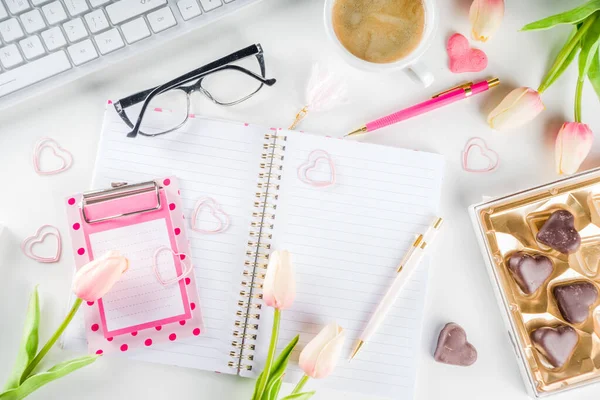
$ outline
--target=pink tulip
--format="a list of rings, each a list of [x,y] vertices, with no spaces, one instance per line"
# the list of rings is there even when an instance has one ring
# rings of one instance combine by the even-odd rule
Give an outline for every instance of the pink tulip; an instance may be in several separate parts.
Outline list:
[[[504,8],[505,10],[504,0],[474,0],[470,8],[469,16],[472,26],[472,36],[475,40],[485,42],[499,29],[504,16]]]
[[[559,174],[574,174],[578,169],[589,153],[591,149],[593,141],[593,133],[587,124],[575,122],[567,122],[562,125],[555,142],[555,151],[556,169]]]
[[[124,272],[129,268],[129,260],[116,251],[109,251],[101,257],[94,260],[83,266],[77,271],[73,280],[73,291],[77,297],[83,300],[92,302],[97,300],[105,295],[121,277]]]
[[[263,298],[266,305],[281,310],[289,308],[293,302],[296,294],[296,288],[293,267],[290,252],[285,251],[275,251],[271,254],[265,277],[263,284]]]
[[[501,130],[508,130],[522,125],[534,119],[545,107],[538,92],[530,88],[524,87],[512,90],[489,115],[487,120],[489,125],[494,129]]]
[[[318,335],[307,344],[302,351],[299,358],[299,365],[307,376],[318,379],[324,378],[331,374],[334,369],[341,354],[345,338],[345,332],[337,323],[333,322],[323,328]]]

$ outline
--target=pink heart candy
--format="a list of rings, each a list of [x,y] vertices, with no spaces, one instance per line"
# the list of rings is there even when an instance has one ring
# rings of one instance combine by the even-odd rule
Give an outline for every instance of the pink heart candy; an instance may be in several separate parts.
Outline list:
[[[484,70],[488,64],[488,60],[486,54],[481,50],[471,48],[466,37],[458,33],[451,36],[447,44],[447,51],[449,58],[449,68],[453,73],[474,72],[479,72]]]

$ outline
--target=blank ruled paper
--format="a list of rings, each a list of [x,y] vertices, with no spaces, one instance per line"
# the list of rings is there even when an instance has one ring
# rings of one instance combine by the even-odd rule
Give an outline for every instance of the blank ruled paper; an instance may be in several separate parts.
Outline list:
[[[403,399],[412,398],[417,362],[415,358],[420,339],[427,274],[426,261],[422,264],[402,293],[384,324],[373,339],[349,365],[347,361],[361,331],[394,277],[397,265],[418,233],[424,233],[438,210],[444,159],[438,155],[288,132],[272,245],[274,249],[287,249],[292,253],[297,277],[297,296],[292,308],[283,312],[279,345],[284,347],[297,333],[301,334],[300,343],[294,355],[296,361],[301,348],[329,322],[337,321],[347,333],[343,357],[333,375],[324,380],[322,384],[335,389]],[[297,176],[298,168],[307,161],[310,152],[317,149],[328,151],[335,165],[336,181],[332,187],[320,188],[303,183]],[[326,181],[331,176],[327,163],[318,163],[309,175],[313,180]],[[259,359],[264,353],[271,326],[264,319],[261,323]],[[302,373],[294,363],[285,379],[291,382],[297,381]],[[311,389],[322,383],[316,381],[311,384]]]
[[[92,188],[107,188],[113,182],[139,182],[173,174],[179,178],[183,202],[188,223],[197,199],[208,196],[216,200],[231,219],[228,230],[217,234],[204,234],[188,230],[205,328],[205,332],[200,336],[183,340],[175,344],[169,344],[133,351],[128,357],[143,360],[235,374],[235,369],[229,367],[232,335],[251,218],[262,150],[264,135],[269,130],[262,127],[196,118],[192,119],[181,129],[163,136],[147,138],[141,135],[134,139],[125,137],[129,129],[110,106],[106,113]],[[64,341],[67,347],[78,344],[85,349],[85,334],[81,317],[81,322],[73,324]],[[200,212],[198,220],[199,226],[210,229],[216,225],[209,212]],[[156,124],[160,119],[154,118]]]

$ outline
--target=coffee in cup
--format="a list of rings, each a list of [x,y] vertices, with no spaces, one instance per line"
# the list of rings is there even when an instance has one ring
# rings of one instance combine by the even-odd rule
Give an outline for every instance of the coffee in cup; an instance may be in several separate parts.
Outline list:
[[[368,62],[383,64],[384,63],[393,63],[406,57],[416,50],[423,39],[425,27],[425,9],[422,0],[335,0],[332,11],[332,21],[333,29],[340,43],[353,55]]]

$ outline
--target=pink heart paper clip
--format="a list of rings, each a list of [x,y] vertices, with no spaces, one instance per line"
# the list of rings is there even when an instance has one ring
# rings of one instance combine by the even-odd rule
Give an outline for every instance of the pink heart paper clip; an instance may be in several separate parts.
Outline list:
[[[191,220],[191,229],[197,232],[208,234],[214,234],[224,232],[230,226],[230,216],[224,211],[216,200],[210,197],[201,197],[196,203]],[[205,207],[209,209],[212,215],[218,223],[217,228],[208,230],[209,229],[203,229],[197,226],[197,217],[201,210]]]
[[[52,225],[42,225],[35,233],[35,234],[26,238],[21,244],[21,249],[24,254],[25,255],[30,258],[41,263],[53,263],[60,260],[62,247],[62,239],[58,228]],[[33,251],[33,245],[41,243],[49,236],[54,236],[57,240],[57,247],[55,255],[52,257],[44,257],[36,255]],[[50,228],[54,231],[48,231],[41,234],[46,228]]]
[[[69,169],[74,161],[71,153],[59,145],[57,141],[48,137],[43,137],[34,145],[33,162],[35,172],[39,175],[52,175],[60,173]],[[45,171],[41,169],[41,160],[40,162],[41,153],[44,148],[48,148],[52,150],[53,154],[62,161],[62,165],[57,169]]]
[[[462,156],[462,166],[464,171],[474,173],[482,173],[495,171],[498,167],[500,163],[500,158],[497,152],[489,148],[483,138],[473,137],[466,143]],[[482,154],[488,161],[488,167],[478,169],[469,167],[469,155],[473,148],[479,148]]]
[[[158,248],[155,252],[153,256],[153,271],[156,277],[160,284],[164,286],[168,286],[178,282],[188,276],[193,270],[192,265],[185,262],[184,263],[184,259],[187,255],[184,253],[178,253],[174,251],[168,247],[164,246]],[[183,267],[182,273],[174,278],[166,280],[163,279],[158,269],[158,263],[157,261],[159,254],[165,251],[170,253],[174,256],[178,256]],[[180,256],[184,256],[183,258]]]
[[[320,187],[322,188],[332,186],[336,181],[336,176],[335,165],[330,154],[324,150],[317,149],[312,151],[309,155],[307,161],[299,166],[297,172],[298,179],[304,183],[316,187]],[[312,179],[309,175],[310,172],[316,169],[318,163],[323,161],[327,162],[330,171],[330,175],[327,180],[318,180]]]

